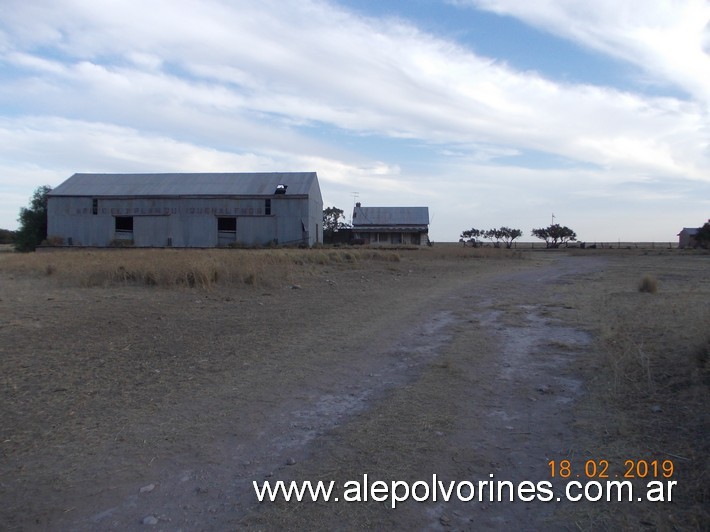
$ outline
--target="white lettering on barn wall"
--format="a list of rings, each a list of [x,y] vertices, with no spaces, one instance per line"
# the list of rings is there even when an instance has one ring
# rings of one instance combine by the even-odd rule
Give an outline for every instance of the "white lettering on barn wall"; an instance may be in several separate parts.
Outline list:
[[[106,215],[120,215],[124,216],[139,215],[172,215],[185,214],[194,216],[205,215],[221,215],[244,216],[263,215],[264,211],[262,207],[207,207],[203,208],[191,207],[186,208],[170,207],[117,207],[105,208],[98,209],[100,213]],[[66,210],[66,214],[83,215],[93,215],[91,208],[84,207],[84,208],[69,209]]]

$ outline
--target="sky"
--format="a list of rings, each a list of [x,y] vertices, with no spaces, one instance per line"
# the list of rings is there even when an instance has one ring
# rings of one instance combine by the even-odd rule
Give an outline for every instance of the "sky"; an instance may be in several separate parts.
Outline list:
[[[710,218],[710,2],[700,0],[214,0],[4,0],[0,22],[0,228],[17,229],[19,212],[39,185],[57,186],[74,173],[227,172],[317,171],[325,205],[343,209],[349,222],[355,200],[366,206],[429,206],[432,241],[457,241],[463,229],[520,228],[529,242],[531,230],[554,222],[570,227],[583,242],[649,241],[672,242],[682,227],[699,227]]]

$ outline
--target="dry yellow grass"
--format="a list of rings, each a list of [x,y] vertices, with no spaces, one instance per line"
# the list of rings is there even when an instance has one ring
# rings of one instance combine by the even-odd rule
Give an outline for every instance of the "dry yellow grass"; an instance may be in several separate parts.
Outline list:
[[[458,243],[449,243],[445,244],[438,244],[428,249],[422,251],[427,252],[434,257],[441,260],[464,259],[494,259],[505,260],[530,258],[529,250],[525,249],[515,249],[497,248],[489,246],[475,248]]]
[[[66,250],[24,254],[9,253],[0,255],[0,269],[12,274],[36,277],[51,276],[64,285],[86,287],[131,284],[165,287],[187,287],[210,288],[216,285],[233,286],[272,286],[286,282],[295,282],[300,275],[306,275],[323,266],[350,267],[365,267],[370,261],[398,264],[404,254],[411,260],[430,262],[473,259],[494,259],[503,260],[528,258],[529,253],[514,250],[487,248],[468,248],[455,244],[442,244],[431,248],[394,248],[360,247],[297,249],[134,249]]]
[[[654,522],[657,530],[705,530],[710,519],[707,509],[710,493],[707,484],[710,449],[707,402],[710,397],[708,355],[710,351],[710,280],[707,276],[708,259],[703,254],[692,258],[677,253],[635,258],[634,262],[655,271],[644,276],[640,286],[627,257],[619,257],[591,286],[597,297],[579,301],[588,316],[595,317],[599,352],[599,365],[586,368],[591,388],[583,407],[592,413],[587,431],[594,437],[588,444],[597,458],[603,458],[612,463],[643,459],[673,460],[678,486],[673,505],[656,504],[645,507],[637,505],[623,517],[604,505],[595,506],[582,529],[593,529],[602,521],[611,528],[636,527],[641,522]],[[604,439],[599,438],[600,430],[599,419],[604,416]],[[661,281],[664,290],[655,292]]]
[[[207,288],[218,285],[270,286],[276,283],[291,282],[295,270],[300,274],[308,274],[310,265],[352,265],[369,261],[399,262],[401,256],[394,250],[357,249],[317,249],[231,250],[221,249],[199,250],[133,249],[78,251],[61,251],[27,254],[7,254],[0,257],[0,268],[9,273],[27,276],[53,276],[61,283],[76,286],[106,286],[120,284],[138,284],[166,287],[177,287],[181,286]]]
[[[658,287],[658,283],[656,278],[652,275],[646,274],[642,278],[639,284],[639,291],[642,292],[652,293],[652,294],[656,293]]]

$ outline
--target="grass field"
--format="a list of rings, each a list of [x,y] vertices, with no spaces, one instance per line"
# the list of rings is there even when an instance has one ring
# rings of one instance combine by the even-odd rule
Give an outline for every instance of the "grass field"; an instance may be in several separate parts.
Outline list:
[[[671,249],[542,251],[504,250],[439,244],[422,250],[328,248],[305,250],[127,250],[0,254],[1,500],[0,529],[125,529],[151,512],[165,528],[375,528],[438,527],[470,528],[475,523],[504,523],[513,528],[531,525],[583,529],[705,530],[708,525],[710,303],[710,255]],[[672,460],[678,485],[673,503],[542,505],[532,518],[528,508],[406,505],[394,512],[384,505],[258,505],[248,495],[251,478],[346,478],[369,471],[391,478],[418,479],[437,471],[456,477],[487,474],[494,464],[501,475],[536,474],[546,466],[546,455],[576,461]],[[523,411],[525,425],[511,441],[508,428]],[[580,383],[578,393],[558,388],[557,378]],[[151,483],[158,487],[136,500],[138,489]],[[495,421],[498,410],[505,410],[508,421]],[[554,354],[560,366],[542,364]]]

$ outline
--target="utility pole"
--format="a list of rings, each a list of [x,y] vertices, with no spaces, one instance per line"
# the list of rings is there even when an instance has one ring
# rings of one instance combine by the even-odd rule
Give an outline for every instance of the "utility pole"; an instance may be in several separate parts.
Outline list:
[[[554,225],[555,216],[553,212],[552,214],[552,220],[551,225]]]

